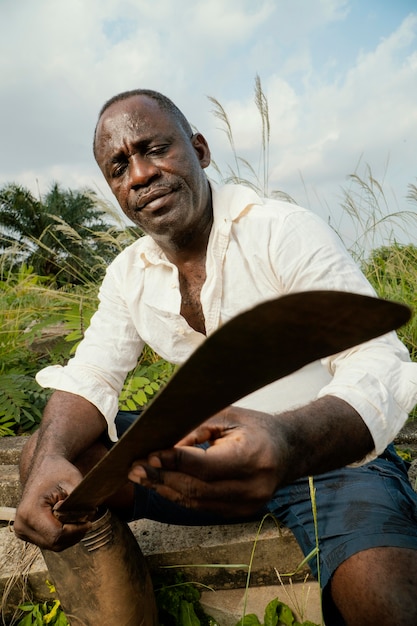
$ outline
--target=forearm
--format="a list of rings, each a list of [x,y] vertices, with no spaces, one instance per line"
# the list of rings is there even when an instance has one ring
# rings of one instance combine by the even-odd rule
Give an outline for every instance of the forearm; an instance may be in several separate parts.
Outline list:
[[[361,460],[375,447],[371,434],[359,414],[346,402],[334,396],[325,396],[304,407],[278,415],[276,433],[278,449],[286,451],[286,460],[281,466],[280,484],[288,484],[301,477],[323,473]]]
[[[161,495],[183,506],[204,510],[211,510],[229,517],[244,517],[258,512],[278,489],[302,477],[319,474],[360,460],[374,448],[372,437],[359,414],[344,401],[328,395],[298,409],[275,415],[234,406],[228,407],[202,424],[183,439],[173,448],[153,453],[148,459],[135,462],[128,477],[134,482],[153,488]],[[211,445],[206,450],[195,445],[207,442]]]
[[[22,453],[20,465],[21,481],[24,486],[21,501],[17,510],[14,528],[17,536],[47,549],[61,550],[78,541],[91,526],[87,519],[92,519],[95,510],[79,512],[79,522],[62,525],[56,518],[53,511],[60,501],[65,499],[82,479],[85,472],[77,461],[78,457],[91,455],[91,451],[101,446],[93,446],[106,428],[105,419],[91,403],[79,396],[65,392],[57,391],[53,395],[47,405],[40,428],[29,440]]]
[[[96,441],[104,431],[106,427],[106,421],[96,407],[82,397],[66,392],[56,391],[51,397],[45,409],[41,425],[31,443],[26,446],[21,456],[21,479],[24,484],[32,470],[39,467],[45,457],[61,457],[71,462]]]

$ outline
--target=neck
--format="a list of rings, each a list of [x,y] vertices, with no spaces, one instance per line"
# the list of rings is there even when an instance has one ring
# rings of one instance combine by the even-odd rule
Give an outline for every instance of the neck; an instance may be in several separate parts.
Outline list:
[[[182,231],[177,237],[157,242],[169,260],[180,268],[185,265],[195,262],[205,257],[209,238],[213,222],[213,215],[211,202],[207,205],[207,209],[197,225],[187,230]]]

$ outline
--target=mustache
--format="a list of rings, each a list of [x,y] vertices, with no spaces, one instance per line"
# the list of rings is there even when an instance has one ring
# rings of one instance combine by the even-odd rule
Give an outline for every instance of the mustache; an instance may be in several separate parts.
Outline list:
[[[152,186],[152,187],[141,192],[136,201],[135,206],[135,210],[140,210],[152,201],[157,199],[177,190],[179,189],[179,185],[156,184]]]

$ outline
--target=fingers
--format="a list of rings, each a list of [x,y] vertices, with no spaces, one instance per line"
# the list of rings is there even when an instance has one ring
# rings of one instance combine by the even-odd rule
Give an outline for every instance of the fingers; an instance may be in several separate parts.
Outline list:
[[[62,524],[75,524],[79,525],[94,520],[97,514],[97,509],[71,511],[63,512],[60,511],[60,507],[63,501],[64,500],[60,500],[53,508],[53,514],[56,519]]]
[[[92,526],[91,521],[76,523],[63,523],[56,518],[49,508],[49,511],[44,511],[38,516],[36,526],[31,524],[27,517],[22,513],[16,517],[14,525],[14,531],[17,537],[24,541],[36,544],[42,549],[46,549],[58,552],[63,550],[79,542]]]
[[[159,468],[169,471],[182,473],[208,481],[223,480],[227,478],[244,477],[246,470],[242,465],[239,454],[233,455],[228,455],[226,449],[231,443],[226,441],[222,446],[214,444],[207,449],[187,446],[177,447],[152,454],[146,462],[140,461],[133,463],[129,476],[130,481],[141,483],[144,479],[148,479],[152,482],[157,482]]]
[[[218,423],[217,416],[216,418],[212,418],[195,429],[178,442],[177,446],[192,446],[216,440],[224,435],[225,431],[224,427]],[[232,429],[229,425],[228,430]]]
[[[280,481],[280,459],[282,455],[271,434],[271,425],[275,420],[274,416],[251,411],[245,411],[233,407],[227,409],[204,423],[181,441],[174,448],[153,453],[148,459],[134,463],[129,474],[129,479],[154,490],[162,496],[187,508],[215,511],[227,517],[237,517],[250,515],[257,512],[272,496]],[[194,445],[208,441],[209,447],[205,449]]]
[[[133,481],[153,490],[161,496],[186,508],[216,512],[226,517],[244,517],[256,513],[271,498],[276,486],[274,477],[267,466],[253,473],[242,469],[237,462],[229,466],[229,473],[224,471],[224,464],[217,462],[223,458],[213,455],[214,463],[206,463],[213,448],[206,450],[191,448],[183,448],[166,451],[150,458],[150,463],[135,464],[128,477]]]
[[[270,496],[269,490],[265,487],[265,482],[260,479],[255,481],[225,480],[207,482],[191,476],[177,472],[172,472],[156,468],[152,468],[146,479],[142,479],[142,484],[156,492],[161,496],[186,508],[217,512],[226,518],[235,517],[244,517],[256,513]]]
[[[14,525],[14,529],[16,536],[25,541],[36,544],[41,548],[59,552],[80,541],[85,534],[91,527],[91,519],[94,514],[93,511],[78,513],[71,518],[58,519],[59,504],[67,497],[72,488],[66,488],[64,481],[39,496],[33,496],[30,490],[23,495],[22,500],[17,510]]]

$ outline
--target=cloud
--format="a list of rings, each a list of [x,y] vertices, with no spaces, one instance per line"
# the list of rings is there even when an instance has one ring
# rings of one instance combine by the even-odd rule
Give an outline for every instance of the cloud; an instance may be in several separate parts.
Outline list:
[[[229,115],[239,153],[257,168],[261,155],[261,121],[253,101],[254,77],[259,73],[268,100],[271,125],[270,166],[272,187],[283,188],[302,202],[308,187],[332,198],[361,158],[372,165],[379,175],[389,159],[389,182],[399,195],[405,195],[407,182],[415,182],[416,109],[417,93],[417,14],[404,15],[397,28],[389,26],[383,39],[373,36],[374,45],[364,27],[362,40],[355,43],[354,0],[249,0],[98,0],[36,0],[3,1],[0,8],[0,70],[2,78],[2,115],[0,119],[0,183],[15,181],[44,193],[54,179],[69,187],[94,186],[110,197],[92,157],[91,144],[97,112],[104,101],[119,91],[141,86],[157,89],[173,98],[193,123],[207,135],[216,161],[224,164],[232,158],[225,134],[219,131],[207,94],[218,99]],[[343,49],[333,44],[342,31],[345,43]],[[365,12],[358,17],[365,20]]]
[[[329,191],[334,196],[359,163],[370,163],[381,180],[386,176],[390,185],[396,188],[397,201],[401,203],[407,192],[407,185],[416,181],[412,152],[417,140],[417,54],[416,50],[417,15],[409,15],[390,36],[380,41],[376,48],[367,53],[359,52],[354,65],[345,73],[336,73],[333,82],[328,82],[318,68],[311,71],[307,61],[304,65],[302,78],[295,89],[290,76],[284,78],[279,74],[271,75],[262,84],[268,99],[271,125],[270,161],[271,165],[271,186],[285,190],[302,202],[306,194],[305,186],[318,188],[323,196]],[[244,157],[253,163],[258,163],[260,152],[260,122],[252,97],[224,103],[235,133],[236,145]]]

